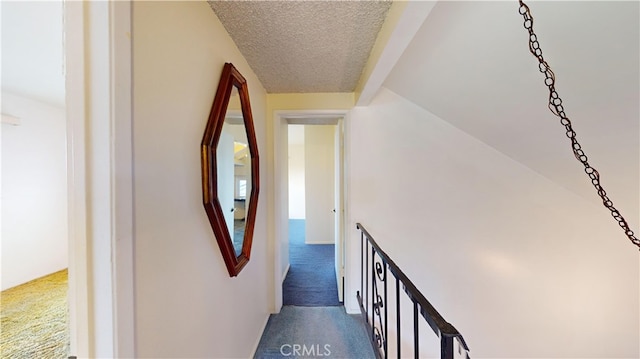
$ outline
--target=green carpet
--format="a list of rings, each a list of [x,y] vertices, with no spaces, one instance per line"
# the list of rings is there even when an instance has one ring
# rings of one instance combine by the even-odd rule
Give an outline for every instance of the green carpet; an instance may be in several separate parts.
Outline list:
[[[68,281],[67,270],[64,270],[0,292],[0,315],[1,319],[0,334],[0,358],[67,358],[69,350],[68,313],[67,299]]]

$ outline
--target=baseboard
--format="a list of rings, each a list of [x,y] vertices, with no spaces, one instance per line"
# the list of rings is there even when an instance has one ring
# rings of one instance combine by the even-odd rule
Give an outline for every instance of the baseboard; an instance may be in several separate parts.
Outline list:
[[[287,264],[287,266],[283,273],[281,280],[283,283],[284,281],[285,280],[287,275],[290,268],[290,264]]]
[[[254,345],[254,347],[249,358],[250,359],[254,358],[256,353],[261,339],[263,335],[271,315],[272,314],[268,314],[266,319],[262,327],[262,332],[261,330],[260,335]]]
[[[314,245],[321,245],[319,244],[326,245],[331,245],[336,244],[332,241],[330,242],[316,241],[308,242],[310,241],[305,241],[305,244]]]
[[[361,311],[359,307],[355,307],[355,308],[351,306],[347,307],[345,304],[345,310],[347,314],[361,314]]]

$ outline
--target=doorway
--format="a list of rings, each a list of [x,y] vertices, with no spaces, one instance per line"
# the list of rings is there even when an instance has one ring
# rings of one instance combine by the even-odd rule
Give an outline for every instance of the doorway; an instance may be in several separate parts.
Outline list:
[[[67,186],[65,84],[63,69],[63,2],[59,0],[46,2],[2,2],[2,123],[0,128],[2,148],[2,232],[0,244],[2,248],[2,334],[2,352],[7,356],[59,357],[68,355],[68,334],[67,303],[69,254],[67,249],[68,245]]]
[[[288,225],[289,269],[283,283],[283,304],[299,306],[337,306],[342,301],[337,290],[341,282],[339,275],[340,267],[336,265],[337,250],[335,244],[340,242],[335,230],[336,224],[337,205],[336,188],[339,183],[336,179],[336,138],[337,124],[288,124],[288,186],[289,196]]]
[[[331,260],[335,278],[333,282],[337,289],[339,302],[343,302],[344,274],[345,270],[344,241],[344,160],[343,162],[344,121],[347,111],[299,111],[297,112],[277,112],[275,117],[276,129],[275,154],[277,159],[275,167],[277,185],[275,193],[276,201],[275,221],[276,243],[276,312],[283,304],[282,290],[284,281],[291,266],[289,255],[292,244],[289,243],[290,213],[293,220],[305,220],[304,241],[307,245],[329,245],[333,247]],[[289,128],[296,128],[300,134],[304,127],[308,128],[301,133],[311,134],[313,146],[322,146],[321,142],[330,142],[331,151],[327,150],[325,143],[321,154],[316,160],[321,163],[313,166],[316,173],[304,174],[305,182],[312,186],[314,181],[329,184],[330,190],[311,190],[325,193],[311,201],[307,201],[305,191],[299,184],[301,179],[300,169],[297,170],[298,184],[289,182],[289,157],[300,159],[301,151],[289,152]],[[302,146],[299,139],[293,139],[297,146]],[[319,131],[319,137],[312,134]],[[296,182],[295,175],[290,179]],[[331,141],[321,140],[328,137]]]

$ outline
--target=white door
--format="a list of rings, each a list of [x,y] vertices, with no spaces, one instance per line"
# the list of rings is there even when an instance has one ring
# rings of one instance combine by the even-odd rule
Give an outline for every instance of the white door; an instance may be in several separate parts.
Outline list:
[[[221,134],[217,148],[216,156],[217,164],[217,184],[218,196],[228,230],[232,239],[234,232],[234,217],[233,213],[234,209],[234,137],[223,130]]]

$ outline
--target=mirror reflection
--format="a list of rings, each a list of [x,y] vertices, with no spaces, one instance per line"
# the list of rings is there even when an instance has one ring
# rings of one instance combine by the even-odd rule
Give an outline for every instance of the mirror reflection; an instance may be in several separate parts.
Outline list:
[[[248,144],[247,133],[241,110],[238,89],[233,87],[216,152],[218,197],[224,216],[227,227],[229,229],[236,257],[240,256],[244,241],[247,212],[251,190],[251,158]]]
[[[201,144],[202,181],[203,205],[230,277],[236,277],[248,262],[250,258],[260,185],[259,170],[259,155],[246,80],[231,63],[225,63],[204,132]]]

